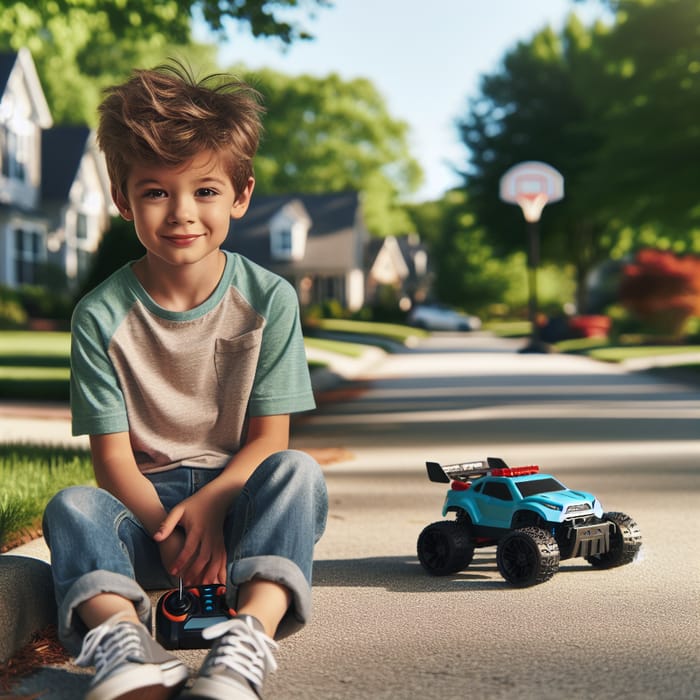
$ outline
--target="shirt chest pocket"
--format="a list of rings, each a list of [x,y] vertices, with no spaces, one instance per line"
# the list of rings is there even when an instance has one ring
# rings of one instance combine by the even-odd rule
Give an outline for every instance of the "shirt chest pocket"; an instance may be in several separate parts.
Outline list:
[[[225,339],[220,338],[216,340],[215,349],[215,367],[218,386],[223,393],[222,397],[225,402],[248,402],[253,385],[262,342],[262,328],[258,328],[235,338]]]

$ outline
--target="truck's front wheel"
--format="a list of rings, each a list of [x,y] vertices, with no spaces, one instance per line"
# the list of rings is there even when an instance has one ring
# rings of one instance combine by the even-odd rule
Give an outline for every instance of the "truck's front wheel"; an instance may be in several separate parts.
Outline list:
[[[432,575],[441,576],[448,575],[466,569],[471,562],[474,550],[468,530],[462,525],[454,521],[439,521],[426,526],[419,536],[417,545],[418,557],[421,564],[426,571]]]
[[[560,559],[558,546],[554,538],[547,532],[540,528],[534,527],[526,527],[514,530],[505,535],[498,543],[497,552],[497,563],[499,571],[506,581],[517,587],[527,587],[547,581],[558,571]]]
[[[586,557],[587,561],[596,568],[606,569],[620,566],[633,562],[642,544],[642,538],[640,530],[636,522],[624,513],[616,512],[610,512],[603,515],[603,519],[610,521],[614,524],[614,529],[610,536],[610,548],[608,552],[598,555]]]

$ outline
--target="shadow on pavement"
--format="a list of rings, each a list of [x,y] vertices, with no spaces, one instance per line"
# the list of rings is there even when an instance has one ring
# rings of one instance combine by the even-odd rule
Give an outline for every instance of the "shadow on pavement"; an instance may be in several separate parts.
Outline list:
[[[497,576],[495,556],[479,557],[477,553],[472,565],[466,571],[443,577],[436,577],[426,574],[415,556],[391,556],[326,560],[318,560],[314,562],[314,587],[375,587],[394,592],[447,592],[467,589],[472,590],[488,590],[503,589],[506,585],[503,580],[493,580],[494,572]]]

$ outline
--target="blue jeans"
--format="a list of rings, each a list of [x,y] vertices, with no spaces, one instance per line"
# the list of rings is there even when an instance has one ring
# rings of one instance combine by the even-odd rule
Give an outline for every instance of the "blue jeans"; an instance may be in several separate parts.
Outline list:
[[[325,483],[319,464],[303,452],[288,450],[271,455],[257,468],[229,509],[225,525],[225,539],[227,550],[227,603],[235,609],[239,586],[255,577],[283,584],[292,593],[292,602],[278,629],[278,638],[298,630],[310,617],[313,547],[324,531],[328,507]],[[133,601],[139,617],[151,629],[151,601],[144,589],[172,588],[178,583],[166,571],[161,562],[158,546],[131,512],[107,491],[92,487],[70,487],[56,494],[46,508],[43,525],[44,535],[51,552],[51,560],[58,611],[59,635],[66,648],[74,654],[79,651],[86,628],[75,611],[79,605],[100,593],[114,593]],[[167,511],[220,474],[221,470],[182,467],[148,475]]]

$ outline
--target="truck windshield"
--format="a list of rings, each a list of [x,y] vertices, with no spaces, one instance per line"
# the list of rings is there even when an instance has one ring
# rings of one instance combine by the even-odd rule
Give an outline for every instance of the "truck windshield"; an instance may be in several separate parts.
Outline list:
[[[519,482],[516,482],[516,486],[523,497],[527,497],[533,495],[541,493],[559,491],[567,489],[559,482],[552,477]]]

